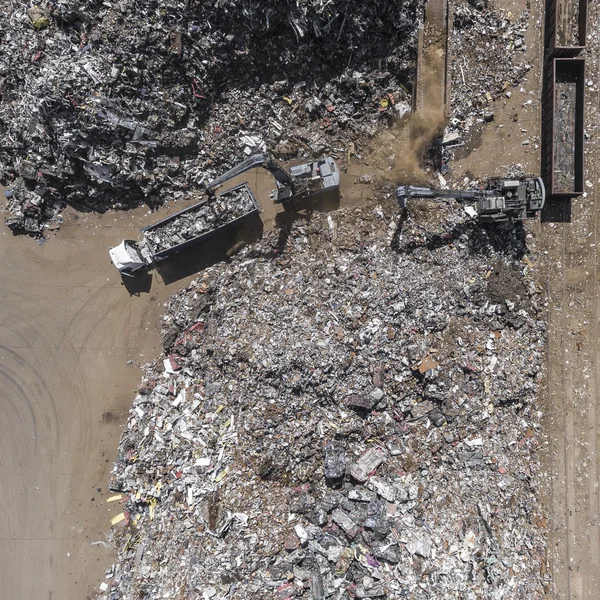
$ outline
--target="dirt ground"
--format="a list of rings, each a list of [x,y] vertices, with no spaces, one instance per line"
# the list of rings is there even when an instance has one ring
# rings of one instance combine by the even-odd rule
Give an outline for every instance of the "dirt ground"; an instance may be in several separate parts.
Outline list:
[[[600,318],[597,245],[600,222],[600,143],[597,118],[600,105],[600,42],[597,35],[589,35],[587,43],[585,130],[589,136],[585,152],[585,193],[583,197],[556,205],[553,211],[555,221],[530,225],[530,246],[545,257],[538,276],[539,283],[547,289],[548,301],[549,337],[545,390],[539,404],[546,412],[546,437],[543,450],[547,471],[546,509],[549,538],[548,565],[553,579],[549,595],[557,600],[592,600],[600,597],[600,485],[598,380],[600,369],[600,338],[598,326]],[[476,148],[454,164],[454,176],[501,173],[505,165],[519,162],[527,172],[539,172],[539,134],[541,117],[537,100],[540,96],[541,30],[530,27],[528,44],[532,69],[522,91],[494,105],[495,121],[484,128]],[[596,31],[600,20],[600,5],[590,4],[587,31]],[[540,2],[532,3],[533,19],[540,11]],[[524,139],[531,140],[529,145],[521,145]],[[528,99],[533,99],[532,105],[524,105]]]
[[[69,214],[59,235],[41,246],[28,237],[14,237],[7,228],[0,228],[0,260],[3,264],[0,294],[0,377],[1,401],[0,436],[2,502],[0,564],[3,597],[19,600],[85,599],[96,588],[106,566],[112,562],[105,547],[91,543],[103,539],[117,507],[106,505],[108,476],[115,454],[120,432],[140,376],[136,364],[155,356],[159,340],[157,326],[162,303],[181,283],[153,285],[149,293],[130,295],[121,283],[121,278],[108,260],[108,246],[133,233],[137,224],[151,217],[142,211],[129,215],[90,216]]]
[[[600,43],[595,33],[587,36],[586,73],[585,130],[589,137],[585,149],[585,194],[570,204],[564,203],[556,214],[567,222],[544,223],[543,234],[548,256],[549,333],[548,378],[550,472],[552,491],[550,509],[550,540],[549,557],[554,579],[554,597],[559,600],[576,600],[600,598],[600,480],[598,383],[600,364],[598,255],[598,234],[600,223],[600,141],[598,137],[598,112],[600,104]],[[596,32],[600,23],[600,6],[596,3],[589,3],[588,32]]]
[[[123,281],[108,259],[108,248],[124,238],[136,237],[136,230],[192,202],[178,203],[151,214],[147,209],[101,216],[67,211],[61,231],[41,246],[29,237],[13,235],[7,228],[0,229],[0,260],[4,266],[0,294],[0,387],[2,394],[0,429],[2,516],[0,521],[2,596],[16,600],[88,599],[103,578],[103,570],[115,560],[102,544],[112,516],[120,511],[118,504],[107,504],[107,485],[120,433],[141,374],[136,365],[154,359],[159,351],[159,320],[163,302],[196,275],[199,270],[227,257],[227,251],[240,240],[250,241],[276,227],[278,214],[287,215],[270,201],[268,194],[276,183],[266,171],[255,169],[239,179],[249,181],[263,208],[262,220],[224,239],[211,241],[161,265],[151,276]],[[353,165],[345,180],[343,205],[365,202],[372,196],[367,186],[352,183],[365,169]],[[336,209],[340,203],[325,199],[312,208],[319,210]]]

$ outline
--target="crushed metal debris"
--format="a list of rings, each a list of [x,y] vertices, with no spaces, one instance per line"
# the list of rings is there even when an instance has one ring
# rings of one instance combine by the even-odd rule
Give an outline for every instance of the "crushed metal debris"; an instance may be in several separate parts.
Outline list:
[[[148,593],[155,598],[418,598],[534,598],[543,595],[546,536],[541,521],[538,445],[542,412],[536,400],[544,355],[545,329],[543,301],[529,275],[536,258],[525,254],[523,227],[479,228],[452,200],[439,204],[422,202],[401,219],[394,203],[346,210],[293,223],[283,252],[275,232],[226,263],[213,266],[169,302],[163,322],[165,359],[148,365],[120,444],[110,487],[128,497],[123,509],[129,526],[117,526],[112,535],[121,549],[118,562],[109,570],[103,600],[129,600]]]
[[[254,152],[272,151],[282,159],[348,153],[350,141],[358,145],[394,118],[401,100],[409,101],[421,1],[298,0],[292,3],[223,1],[192,3],[181,0],[162,2],[123,0],[116,2],[39,1],[32,9],[14,0],[5,0],[0,32],[4,51],[0,58],[0,176],[4,186],[21,189],[8,200],[13,228],[38,236],[46,223],[58,223],[65,204],[89,210],[125,209],[143,203],[153,206],[179,198]]]

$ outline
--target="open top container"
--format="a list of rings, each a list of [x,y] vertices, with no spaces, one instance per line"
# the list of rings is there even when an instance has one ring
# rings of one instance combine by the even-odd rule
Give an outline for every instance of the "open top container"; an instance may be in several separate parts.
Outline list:
[[[584,104],[585,82],[585,58],[553,58],[551,67],[548,71],[549,79],[546,83],[544,110],[545,114],[543,129],[544,145],[543,168],[544,180],[548,194],[557,197],[571,197],[581,195],[584,190]]]
[[[547,0],[547,20],[549,49],[552,57],[572,57],[578,55],[586,45],[587,29],[588,0]]]

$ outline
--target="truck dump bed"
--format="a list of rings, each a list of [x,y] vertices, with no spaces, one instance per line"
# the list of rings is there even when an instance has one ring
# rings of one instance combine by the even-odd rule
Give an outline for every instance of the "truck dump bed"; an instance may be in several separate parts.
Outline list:
[[[545,86],[545,101],[544,106],[545,118],[543,131],[544,137],[543,171],[547,191],[549,195],[560,197],[571,197],[583,194],[584,174],[584,112],[585,58],[554,58],[548,74],[549,78]]]
[[[227,190],[217,195],[212,199],[206,199],[141,230],[147,245],[151,251],[153,260],[159,261],[241,222],[260,211],[257,201],[247,184],[243,183]]]
[[[547,0],[547,28],[550,53],[556,57],[571,57],[579,53],[586,45],[588,4],[588,0]]]

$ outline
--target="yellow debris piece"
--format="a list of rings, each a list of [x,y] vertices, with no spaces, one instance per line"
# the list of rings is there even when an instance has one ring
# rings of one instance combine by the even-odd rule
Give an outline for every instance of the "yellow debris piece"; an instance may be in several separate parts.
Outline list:
[[[108,498],[106,502],[108,503],[120,500],[122,499],[122,495],[120,494],[116,494],[118,495],[114,495]]]
[[[124,520],[125,520],[125,516],[123,512],[115,516],[111,519],[111,525],[115,525]]]
[[[228,471],[228,467],[225,467],[217,476],[215,479],[215,482],[218,483],[224,478]]]
[[[154,520],[155,516],[155,507],[157,503],[158,502],[154,499],[152,499],[149,503],[149,509],[150,519],[153,520]]]

